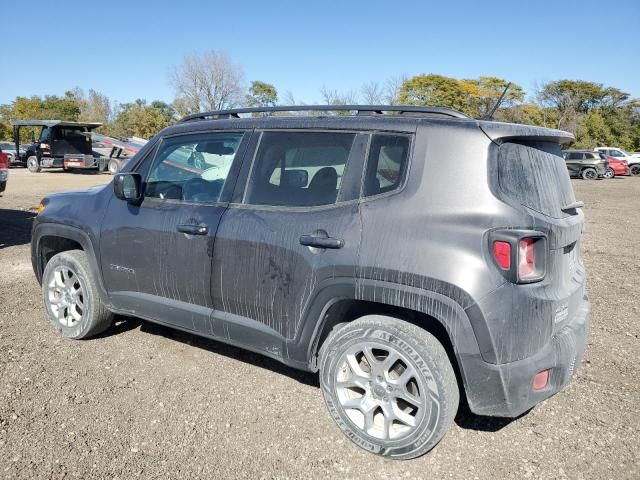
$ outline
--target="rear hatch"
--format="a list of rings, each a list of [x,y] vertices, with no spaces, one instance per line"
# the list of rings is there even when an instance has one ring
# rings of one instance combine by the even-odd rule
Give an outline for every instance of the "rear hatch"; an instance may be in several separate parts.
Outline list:
[[[545,280],[531,286],[530,294],[544,304],[553,320],[552,331],[556,331],[566,323],[580,307],[584,291],[585,273],[580,254],[580,242],[584,225],[584,215],[582,211],[582,203],[576,200],[567,169],[560,147],[573,139],[572,135],[561,131],[528,126],[481,122],[481,128],[495,142],[490,156],[490,181],[493,193],[501,200],[522,213],[520,223],[506,228],[525,228],[542,232],[547,236],[548,253]]]

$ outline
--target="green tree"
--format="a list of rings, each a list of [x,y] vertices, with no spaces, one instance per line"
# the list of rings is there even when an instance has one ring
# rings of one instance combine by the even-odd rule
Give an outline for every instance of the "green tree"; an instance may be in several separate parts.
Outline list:
[[[467,96],[468,109],[467,113],[474,117],[483,117],[490,113],[502,95],[508,85],[510,85],[501,103],[500,108],[508,108],[524,100],[525,93],[522,87],[518,85],[496,77],[486,76],[482,76],[477,79],[466,79],[459,81]]]
[[[468,99],[468,94],[459,80],[453,78],[435,74],[418,75],[404,81],[401,86],[399,92],[399,100],[400,104],[431,106],[441,106],[463,111],[467,111],[471,108]]]
[[[246,97],[247,106],[252,107],[271,107],[275,106],[278,100],[278,94],[276,88],[271,84],[260,81],[252,81],[250,86],[249,93]]]
[[[120,111],[117,115],[115,120],[114,125],[110,126],[110,133],[119,136],[135,136],[145,138],[150,138],[164,128],[168,126],[172,123],[172,119],[167,117],[167,113],[165,110],[166,103],[162,102],[152,102],[152,104],[147,104],[146,100],[139,99],[132,103],[123,104]]]

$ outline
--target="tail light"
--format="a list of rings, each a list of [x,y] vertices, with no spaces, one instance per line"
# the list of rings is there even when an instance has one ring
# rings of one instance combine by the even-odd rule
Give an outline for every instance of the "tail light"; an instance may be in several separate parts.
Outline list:
[[[542,280],[546,274],[547,254],[547,239],[545,234],[537,231],[523,230],[496,230],[489,233],[490,249],[497,266],[505,277],[511,282],[520,284],[537,282]]]
[[[8,155],[4,153],[0,153],[0,170],[4,170],[8,169],[9,161]]]

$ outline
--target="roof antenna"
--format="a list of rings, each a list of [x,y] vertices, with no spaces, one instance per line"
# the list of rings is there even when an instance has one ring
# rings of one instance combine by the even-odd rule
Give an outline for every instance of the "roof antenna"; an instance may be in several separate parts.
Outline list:
[[[512,82],[508,82],[503,91],[500,97],[490,112],[486,115],[481,118],[484,120],[493,120],[493,117],[503,100]]]

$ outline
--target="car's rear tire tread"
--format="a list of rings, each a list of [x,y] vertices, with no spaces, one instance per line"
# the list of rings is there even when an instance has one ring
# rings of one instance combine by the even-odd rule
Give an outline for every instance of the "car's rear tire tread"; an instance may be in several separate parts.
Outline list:
[[[432,334],[417,326],[396,318],[379,315],[369,315],[347,323],[338,324],[330,333],[321,346],[319,356],[321,387],[326,404],[335,420],[337,420],[330,403],[337,403],[326,380],[329,373],[327,370],[329,361],[336,353],[336,344],[345,333],[359,329],[366,333],[379,328],[397,337],[410,346],[429,366],[440,393],[439,398],[441,411],[432,434],[421,444],[413,443],[408,450],[406,446],[397,447],[382,445],[381,451],[373,453],[396,459],[411,459],[422,455],[433,449],[444,436],[452,424],[458,409],[460,394],[454,370],[444,347]],[[339,426],[348,437],[358,444],[354,439],[354,433],[345,422],[338,422]]]

